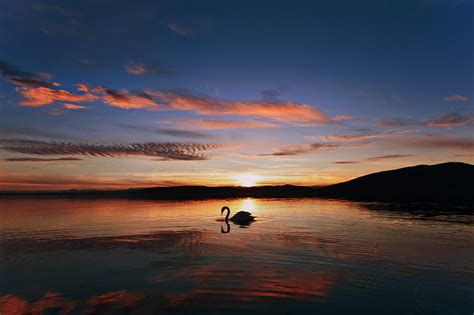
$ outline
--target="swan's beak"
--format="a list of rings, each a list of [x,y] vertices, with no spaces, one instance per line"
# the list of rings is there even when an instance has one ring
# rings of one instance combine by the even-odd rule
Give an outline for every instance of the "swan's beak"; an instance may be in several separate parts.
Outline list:
[[[223,213],[223,209],[221,209],[221,216]]]

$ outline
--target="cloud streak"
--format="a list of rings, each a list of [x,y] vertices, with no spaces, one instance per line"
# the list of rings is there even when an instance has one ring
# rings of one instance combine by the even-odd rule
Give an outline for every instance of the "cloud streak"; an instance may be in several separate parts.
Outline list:
[[[15,66],[4,61],[0,60],[0,71],[4,79],[18,86],[25,87],[51,87],[55,85],[51,82],[49,82],[47,76],[39,74],[27,72],[20,70]]]
[[[333,141],[338,142],[346,142],[353,141],[368,140],[385,138],[391,136],[402,134],[410,132],[413,132],[413,130],[392,130],[379,133],[354,134],[336,134],[325,136],[308,136],[304,138],[311,140]]]
[[[158,134],[175,137],[184,138],[209,138],[209,135],[199,132],[189,130],[171,129],[162,129],[144,126],[138,126],[127,124],[118,124],[120,127],[131,130],[150,133]]]
[[[60,142],[48,142],[28,140],[10,140],[0,140],[0,148],[6,151],[25,154],[46,156],[51,155],[85,156],[102,157],[131,157],[138,156],[155,157],[161,160],[206,160],[210,157],[209,152],[213,150],[223,149],[225,145],[213,144],[185,143],[174,143],[170,142],[162,143],[138,143],[116,144],[100,144],[82,143]]]
[[[15,162],[46,162],[65,161],[80,161],[83,159],[73,157],[55,158],[41,158],[21,157],[16,157],[14,158],[10,158],[4,159],[4,161]]]
[[[187,93],[164,92],[156,91],[147,91],[148,94],[162,100],[162,104],[174,110],[181,111],[191,111],[199,114],[212,116],[221,115],[227,115],[266,118],[275,121],[286,122],[305,122],[328,123],[334,122],[324,113],[310,105],[292,102],[248,101],[232,101],[213,98],[208,96],[194,95]]]
[[[451,95],[443,97],[444,100],[448,102],[467,102],[469,99],[469,97],[462,95],[456,94],[452,94],[454,95]]]
[[[393,154],[395,155],[390,155],[376,156],[367,158],[368,161],[377,161],[391,159],[397,159],[409,157],[413,157],[413,155],[409,154]]]
[[[50,190],[79,189],[89,189],[93,188],[104,189],[126,189],[132,187],[172,186],[184,185],[187,183],[176,181],[168,181],[156,180],[145,178],[127,177],[129,178],[102,177],[68,176],[56,176],[33,174],[28,174],[9,173],[0,175],[0,188],[7,190]]]
[[[412,118],[394,117],[396,118],[381,119],[378,123],[379,126],[383,128],[405,127],[414,126],[425,126],[448,127],[456,126],[473,125],[474,123],[474,114],[447,113],[427,120],[419,120]]]
[[[171,75],[171,71],[168,69],[158,64],[155,64],[139,62],[132,61],[127,64],[124,67],[127,73],[137,76],[148,75],[168,76]]]
[[[429,126],[447,127],[454,126],[470,125],[474,124],[474,115],[463,115],[455,113],[450,113],[437,117],[436,117],[425,122]]]
[[[271,129],[278,128],[281,126],[267,122],[255,120],[240,121],[232,120],[223,120],[201,119],[184,119],[172,121],[169,123],[173,123],[183,128],[189,128],[203,130],[212,130],[235,129]]]
[[[281,147],[272,153],[260,154],[257,156],[292,156],[305,154],[314,152],[320,150],[331,150],[336,148],[340,146],[340,144],[332,143],[315,143],[311,144],[294,144],[281,146]]]
[[[391,141],[391,144],[404,147],[424,148],[435,149],[446,149],[469,150],[474,150],[474,139],[471,138],[436,135],[435,136],[431,135],[431,136],[411,138],[407,138],[395,140]]]
[[[168,23],[167,25],[168,29],[174,33],[184,37],[186,37],[192,34],[192,29],[188,27],[175,23]]]

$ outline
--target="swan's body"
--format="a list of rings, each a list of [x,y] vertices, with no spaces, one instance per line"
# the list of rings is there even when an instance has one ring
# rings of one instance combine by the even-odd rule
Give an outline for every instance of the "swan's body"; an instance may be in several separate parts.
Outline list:
[[[230,220],[231,221],[235,223],[244,225],[247,224],[251,223],[255,218],[250,212],[244,211],[240,211],[238,212],[229,219],[230,214],[230,210],[229,207],[225,206],[221,209],[221,214],[222,216],[223,212],[227,210],[227,213],[225,219],[226,222]]]

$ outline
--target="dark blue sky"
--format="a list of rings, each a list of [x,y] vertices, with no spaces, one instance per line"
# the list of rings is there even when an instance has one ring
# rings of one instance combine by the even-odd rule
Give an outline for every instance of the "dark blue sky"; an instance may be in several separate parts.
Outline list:
[[[0,84],[0,127],[2,141],[17,140],[14,148],[5,144],[0,152],[5,159],[77,156],[81,161],[3,161],[0,167],[8,167],[12,184],[22,176],[45,178],[67,177],[73,182],[79,175],[89,179],[114,179],[133,175],[139,181],[156,184],[169,181],[218,184],[231,182],[239,174],[249,174],[266,182],[322,183],[342,180],[371,171],[391,167],[456,159],[472,162],[473,110],[473,1],[415,0],[403,1],[1,1],[0,5],[0,56],[4,80]],[[79,145],[125,145],[132,142],[216,144],[223,147],[212,153],[206,148],[200,158],[177,155],[169,156],[154,152],[116,152],[100,158],[93,152],[54,150],[46,155],[43,149],[54,141],[69,141]],[[45,80],[39,85],[17,81],[18,77]],[[63,93],[88,94],[87,98],[75,98]],[[203,179],[198,174],[203,169],[214,174]],[[4,186],[29,188],[24,182]],[[42,141],[46,143],[26,144],[25,140]],[[78,91],[78,82],[88,89]]]

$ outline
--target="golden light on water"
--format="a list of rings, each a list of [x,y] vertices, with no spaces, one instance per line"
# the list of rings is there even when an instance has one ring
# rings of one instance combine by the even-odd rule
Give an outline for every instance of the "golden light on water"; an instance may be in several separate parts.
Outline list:
[[[239,206],[239,210],[248,211],[252,211],[257,208],[256,205],[256,201],[255,199],[247,198],[243,200]]]
[[[255,186],[262,178],[261,176],[253,174],[239,174],[235,176],[235,179],[240,186],[248,187]]]

